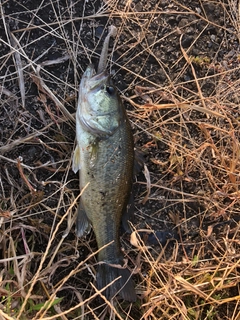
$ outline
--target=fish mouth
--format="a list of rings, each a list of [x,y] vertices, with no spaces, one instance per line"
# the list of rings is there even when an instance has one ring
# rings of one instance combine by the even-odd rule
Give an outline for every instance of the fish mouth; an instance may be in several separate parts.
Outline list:
[[[89,92],[90,91],[97,89],[105,84],[108,84],[110,80],[110,76],[107,70],[105,70],[97,74],[94,67],[91,63],[87,68],[83,75],[82,80],[80,86],[80,91],[82,91],[82,92],[86,90]]]

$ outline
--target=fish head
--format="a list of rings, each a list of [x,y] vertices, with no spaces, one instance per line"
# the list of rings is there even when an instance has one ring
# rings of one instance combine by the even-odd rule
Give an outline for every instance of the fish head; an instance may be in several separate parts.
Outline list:
[[[77,111],[77,119],[86,130],[92,134],[103,138],[112,135],[120,125],[122,117],[122,104],[117,89],[113,85],[109,74],[106,70],[97,74],[92,64],[86,70],[82,78],[79,89],[79,95]]]

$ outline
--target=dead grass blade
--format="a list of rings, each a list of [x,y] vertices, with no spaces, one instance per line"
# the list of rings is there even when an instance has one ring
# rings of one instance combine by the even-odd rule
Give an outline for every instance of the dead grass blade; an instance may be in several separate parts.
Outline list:
[[[0,319],[3,320],[15,320],[15,319],[8,315],[0,309],[0,316],[1,318]]]
[[[147,191],[147,192],[143,200],[142,199],[143,206],[147,201],[151,192],[151,180],[149,171],[145,163],[144,164],[144,175],[146,179],[147,185],[146,183]]]
[[[22,144],[26,144],[27,143],[32,141],[30,140],[34,140],[37,137],[45,133],[53,124],[54,123],[47,124],[44,128],[37,131],[28,135],[27,136],[22,138],[16,139],[10,143],[2,146],[0,148],[0,155],[9,152],[15,148],[16,147]]]
[[[20,44],[16,38],[12,33],[9,28],[8,24],[5,23],[5,19],[3,19],[6,32],[7,32],[10,39],[10,42],[13,49],[14,49],[13,54],[15,58],[14,60],[15,64],[15,66],[18,76],[18,82],[22,100],[22,105],[24,109],[25,107],[25,83],[23,73],[23,67],[22,63],[21,56],[19,53],[19,49],[21,48]]]
[[[221,118],[223,118],[226,116],[218,112],[212,110],[206,107],[207,106],[202,107],[197,105],[193,103],[189,104],[184,102],[180,103],[176,103],[172,104],[168,103],[169,104],[153,104],[149,103],[142,105],[136,103],[131,99],[124,97],[124,99],[128,101],[134,106],[138,108],[149,110],[154,110],[173,109],[177,108],[184,109],[195,110],[205,114],[210,115]]]
[[[84,192],[85,188],[83,188],[82,191],[72,204],[67,211],[63,216],[57,225],[48,243],[46,250],[41,259],[40,264],[37,271],[32,280],[30,288],[25,297],[25,298],[18,315],[17,320],[19,320],[21,316],[24,312],[24,310],[28,300],[29,299],[32,292],[33,288],[36,283],[38,279],[43,266],[43,264],[45,261],[50,247],[58,230],[59,227],[62,223],[66,216],[68,216],[69,212],[74,206],[79,197],[81,196],[82,192]]]
[[[74,124],[75,123],[75,119],[72,114],[69,113],[69,112],[60,101],[53,93],[44,82],[40,75],[40,67],[38,67],[37,70],[37,74],[35,75],[33,74],[31,75],[32,79],[34,82],[38,87],[39,91],[45,93],[55,104],[62,112],[66,118],[67,120],[71,120]]]

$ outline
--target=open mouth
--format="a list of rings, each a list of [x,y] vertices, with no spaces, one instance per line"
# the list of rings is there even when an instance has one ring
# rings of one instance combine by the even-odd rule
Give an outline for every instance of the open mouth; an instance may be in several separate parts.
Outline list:
[[[96,74],[89,79],[89,90],[91,90],[96,89],[96,88],[105,84],[109,83],[109,79],[110,77],[107,71],[102,71],[104,72],[98,73]]]

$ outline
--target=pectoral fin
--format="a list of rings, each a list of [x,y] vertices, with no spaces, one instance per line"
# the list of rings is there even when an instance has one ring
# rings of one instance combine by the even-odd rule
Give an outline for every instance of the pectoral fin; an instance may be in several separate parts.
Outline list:
[[[81,165],[80,158],[80,147],[77,145],[74,151],[72,165],[72,170],[75,172],[73,173],[77,173],[80,169]]]
[[[77,210],[76,228],[76,233],[77,237],[81,237],[89,233],[91,229],[91,224],[87,217],[86,213],[80,201],[80,203]]]

